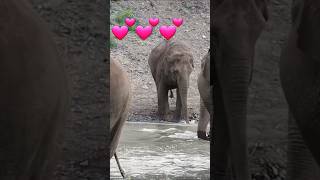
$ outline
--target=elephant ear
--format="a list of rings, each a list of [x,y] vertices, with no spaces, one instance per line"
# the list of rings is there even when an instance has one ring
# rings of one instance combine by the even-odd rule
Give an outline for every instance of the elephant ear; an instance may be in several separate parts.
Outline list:
[[[269,3],[269,0],[255,0],[256,4],[256,5],[261,12],[265,20],[268,21],[269,17],[268,7],[267,7]]]
[[[303,6],[304,7],[299,10],[301,11],[300,16],[300,22],[298,21],[297,29],[298,37],[297,44],[299,49],[301,49],[304,53],[313,58],[318,59],[320,60],[320,2],[315,0],[313,1],[309,0],[304,2]]]

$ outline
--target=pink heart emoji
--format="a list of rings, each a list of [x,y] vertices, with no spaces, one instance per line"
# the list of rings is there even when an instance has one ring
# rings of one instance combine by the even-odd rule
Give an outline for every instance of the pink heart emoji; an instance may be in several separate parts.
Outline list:
[[[128,27],[126,26],[120,26],[122,27],[117,26],[113,26],[112,28],[112,32],[115,36],[117,38],[120,40],[121,40],[127,35],[128,31]]]
[[[160,34],[165,38],[168,40],[172,38],[174,35],[176,31],[176,27],[171,25],[172,26],[161,26],[159,30],[160,30]]]
[[[181,18],[173,18],[172,21],[174,25],[178,27],[182,25],[183,21],[183,19]]]
[[[156,27],[159,22],[159,19],[157,18],[149,18],[149,24],[153,26],[154,27],[155,25]]]
[[[137,26],[136,29],[136,34],[143,40],[147,39],[151,34],[152,32],[152,27],[150,26],[143,27],[141,26]]]
[[[134,19],[136,18],[133,18],[129,19],[131,18],[126,18],[125,21],[126,24],[130,27],[134,25],[136,20]]]

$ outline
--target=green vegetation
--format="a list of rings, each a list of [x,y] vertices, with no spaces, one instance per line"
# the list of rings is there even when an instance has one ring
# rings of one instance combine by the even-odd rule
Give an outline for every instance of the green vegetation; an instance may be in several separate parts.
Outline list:
[[[110,42],[109,43],[110,49],[115,48],[117,47],[117,43],[115,42],[114,38],[110,38]]]
[[[113,18],[111,19],[113,20],[112,24],[116,25],[120,25],[121,26],[125,25],[125,18],[130,17],[128,18],[133,18],[134,16],[134,14],[132,10],[131,9],[127,9],[125,10],[120,12]],[[136,21],[134,25],[134,26],[128,28],[128,29],[130,32],[135,31],[136,27],[141,23],[136,19]]]
[[[143,41],[141,44],[143,46],[147,46],[147,43]]]

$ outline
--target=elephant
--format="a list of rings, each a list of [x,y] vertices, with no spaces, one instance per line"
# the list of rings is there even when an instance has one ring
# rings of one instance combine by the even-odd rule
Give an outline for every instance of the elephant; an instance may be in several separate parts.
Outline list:
[[[211,77],[215,77],[216,81],[213,88],[214,126],[215,126],[212,163],[213,179],[228,179],[230,175],[229,171],[232,169],[233,176],[238,180],[249,180],[248,160],[247,135],[246,129],[248,94],[248,89],[252,76],[254,56],[255,44],[265,27],[268,20],[267,0],[220,0],[214,2],[214,10],[212,28],[212,35],[215,40],[216,48],[213,57],[213,69],[210,74]]]
[[[211,118],[210,118],[213,112],[212,101],[211,95],[213,89],[213,85],[210,85],[210,49],[209,51],[202,60],[201,65],[201,71],[198,77],[197,84],[198,84],[198,88],[200,95],[200,116],[198,125],[197,130],[197,134],[198,138],[206,140],[209,140],[209,136],[208,138],[207,135],[206,130]]]
[[[320,179],[320,145],[318,141],[320,138],[320,96],[320,54],[319,50],[320,44],[320,18],[319,14],[320,8],[320,3],[316,0],[293,0],[291,12],[292,20],[292,25],[287,42],[282,49],[279,66],[280,70],[280,76],[281,84],[289,109],[288,132],[288,143],[287,180],[309,180]]]
[[[0,162],[1,166],[0,179],[5,180],[38,180],[51,179],[53,174],[59,149],[57,145],[57,141],[68,115],[70,100],[70,93],[68,79],[63,60],[58,53],[57,47],[53,39],[53,35],[50,31],[47,25],[33,9],[30,3],[24,0],[2,0],[0,3]]]
[[[173,89],[177,89],[176,109],[175,116],[176,121],[184,120],[189,124],[187,104],[187,99],[189,84],[189,79],[190,75],[194,68],[193,60],[193,56],[189,47],[185,43],[178,41],[166,41],[166,40],[155,47],[151,52],[148,61],[151,71],[154,80],[157,88],[158,106],[158,113],[160,116],[160,118],[167,120],[168,110],[169,112],[168,95],[168,91]]]
[[[110,120],[110,158],[114,155],[117,162],[122,176],[125,177],[124,172],[120,165],[116,152],[116,149],[118,145],[120,137],[125,121],[127,120],[131,97],[130,94],[130,85],[127,73],[122,69],[120,64],[116,60],[111,59],[110,64],[110,111],[111,115]]]

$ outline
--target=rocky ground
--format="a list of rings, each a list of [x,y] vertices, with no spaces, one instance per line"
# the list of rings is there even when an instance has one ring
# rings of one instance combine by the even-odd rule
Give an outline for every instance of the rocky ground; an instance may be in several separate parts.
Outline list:
[[[60,143],[62,150],[61,157],[55,173],[54,180],[100,180],[105,179],[107,161],[105,160],[106,144],[106,92],[106,65],[104,61],[106,55],[105,48],[107,43],[106,12],[106,1],[102,0],[84,0],[80,1],[74,0],[33,0],[32,2],[35,9],[49,25],[49,26],[54,33],[54,37],[58,45],[59,51],[65,62],[69,77],[72,97],[72,102],[70,110],[70,114],[65,124],[63,138]]]
[[[254,180],[284,179],[286,172],[286,157],[287,107],[282,90],[280,85],[278,64],[282,45],[286,39],[290,26],[290,17],[291,1],[287,0],[274,0],[270,2],[269,11],[270,18],[266,28],[256,46],[256,52],[253,79],[250,88],[248,115],[248,127],[250,162],[250,169]],[[149,17],[155,16],[160,18],[160,25],[167,24],[171,24],[170,18],[175,17],[180,17],[184,18],[185,22],[177,31],[174,39],[183,40],[191,46],[195,64],[195,68],[191,75],[190,89],[188,98],[189,116],[197,121],[199,110],[199,94],[197,88],[196,81],[200,68],[200,61],[209,48],[210,41],[209,37],[210,31],[209,21],[210,15],[209,1],[186,0],[176,1],[157,1],[153,0],[143,1],[129,1],[121,0],[119,1],[111,1],[111,8],[110,12],[112,21],[116,18],[119,13],[131,9],[135,18],[137,18],[143,26],[147,25]],[[121,62],[129,74],[132,83],[133,95],[133,99],[129,121],[158,121],[156,116],[157,104],[157,99],[155,85],[150,72],[147,62],[151,49],[157,45],[162,40],[157,27],[153,34],[145,41],[140,40],[134,32],[129,32],[127,36],[121,41],[116,39],[111,34],[112,42],[111,56]],[[170,100],[171,109],[174,110],[175,103],[174,99]]]

